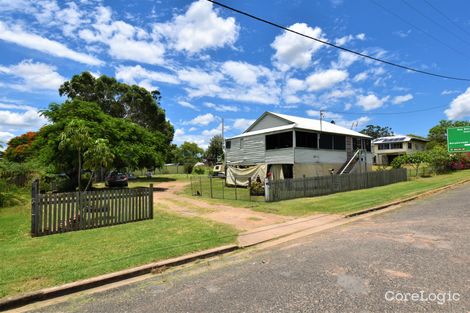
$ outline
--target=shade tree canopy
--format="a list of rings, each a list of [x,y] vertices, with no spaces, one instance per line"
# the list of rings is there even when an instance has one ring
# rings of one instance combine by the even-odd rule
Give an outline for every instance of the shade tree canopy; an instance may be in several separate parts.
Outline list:
[[[394,135],[394,134],[393,130],[389,127],[384,127],[376,125],[367,125],[364,129],[359,132],[366,135],[367,135],[373,138],[374,139],[382,137],[385,137]]]

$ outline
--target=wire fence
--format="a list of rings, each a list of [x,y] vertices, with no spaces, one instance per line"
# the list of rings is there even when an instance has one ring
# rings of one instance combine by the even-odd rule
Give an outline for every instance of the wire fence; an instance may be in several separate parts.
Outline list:
[[[236,176],[231,179],[224,177],[200,176],[190,176],[191,193],[192,195],[206,198],[219,199],[250,201],[264,201],[264,183],[260,181],[253,181],[249,178],[240,176]],[[240,186],[244,183],[247,186]]]

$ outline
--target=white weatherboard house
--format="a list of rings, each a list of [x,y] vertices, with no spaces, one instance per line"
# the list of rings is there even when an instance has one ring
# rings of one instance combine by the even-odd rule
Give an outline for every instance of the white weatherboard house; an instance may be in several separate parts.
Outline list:
[[[425,150],[426,144],[428,141],[427,139],[408,135],[407,136],[401,135],[396,135],[392,136],[382,137],[372,140],[373,152],[375,156],[374,160],[376,164],[381,165],[389,165],[397,156],[407,154],[411,154],[415,152]]]
[[[329,122],[306,118],[269,112],[265,112],[246,130],[242,134],[226,139],[225,147],[228,169],[237,167],[260,166],[272,174],[274,179],[309,177],[367,171],[371,170],[373,156],[371,152],[371,137]]]

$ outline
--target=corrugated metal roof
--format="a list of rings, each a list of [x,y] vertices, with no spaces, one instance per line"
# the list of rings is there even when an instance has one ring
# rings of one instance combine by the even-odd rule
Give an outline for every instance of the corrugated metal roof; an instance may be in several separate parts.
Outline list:
[[[292,124],[263,129],[255,131],[249,131],[233,137],[227,139],[240,138],[250,136],[274,132],[291,129],[298,129],[309,130],[318,132],[322,131],[322,132],[338,134],[348,135],[356,137],[370,138],[370,137],[361,133],[352,130],[323,120],[320,126],[320,120],[305,118],[301,117],[282,114],[271,112],[265,112],[267,113],[285,120]]]
[[[412,139],[427,142],[425,141],[429,141],[427,139],[419,138],[411,136],[399,135],[393,135],[395,136],[390,136],[377,138],[373,140],[372,141],[373,144],[389,143],[400,142],[408,142],[412,140]]]

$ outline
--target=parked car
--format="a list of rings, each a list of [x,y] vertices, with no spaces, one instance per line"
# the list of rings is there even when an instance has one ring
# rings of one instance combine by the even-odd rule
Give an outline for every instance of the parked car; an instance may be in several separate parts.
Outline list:
[[[128,185],[128,175],[125,173],[120,172],[116,171],[113,171],[108,174],[105,180],[105,185],[108,187],[127,187]]]

